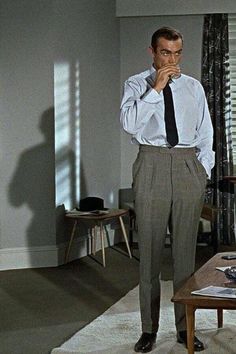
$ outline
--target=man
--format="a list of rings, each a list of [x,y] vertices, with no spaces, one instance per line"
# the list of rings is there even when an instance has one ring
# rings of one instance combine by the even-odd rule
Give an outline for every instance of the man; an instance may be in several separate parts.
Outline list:
[[[167,227],[170,227],[172,235],[172,251],[174,270],[174,292],[181,287],[188,277],[194,272],[197,231],[203,202],[207,176],[210,177],[211,170],[214,165],[214,154],[212,150],[213,132],[211,121],[203,88],[197,80],[181,73],[179,65],[182,57],[183,43],[182,35],[172,28],[162,27],[153,34],[150,49],[153,59],[153,65],[151,69],[129,78],[125,83],[120,118],[124,130],[132,135],[132,142],[139,144],[139,152],[133,167],[133,187],[135,199],[135,207],[138,229],[140,257],[140,304],[142,327],[142,334],[134,348],[136,352],[148,352],[152,350],[159,324],[160,300],[160,268]],[[187,345],[185,310],[182,304],[175,304],[175,321],[177,332],[177,341]],[[194,336],[194,351],[200,351],[204,349],[204,344]]]

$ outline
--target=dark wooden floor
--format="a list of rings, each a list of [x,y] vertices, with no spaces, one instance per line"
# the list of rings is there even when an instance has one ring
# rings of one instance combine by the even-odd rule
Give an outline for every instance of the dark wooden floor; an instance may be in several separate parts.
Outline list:
[[[130,260],[124,251],[123,243],[115,247],[106,250],[107,268],[102,268],[101,263],[101,252],[97,254],[95,259],[88,256],[60,267],[52,268],[1,271],[1,282],[0,293],[1,305],[0,316],[1,320],[0,337],[0,354],[49,354],[54,347],[59,346],[80,329],[96,318],[138,284],[138,271],[139,267],[138,254],[138,248],[134,249],[134,258]],[[162,279],[172,279],[172,272],[171,251],[168,246],[163,254]],[[212,255],[212,247],[197,247],[196,268],[207,261]]]

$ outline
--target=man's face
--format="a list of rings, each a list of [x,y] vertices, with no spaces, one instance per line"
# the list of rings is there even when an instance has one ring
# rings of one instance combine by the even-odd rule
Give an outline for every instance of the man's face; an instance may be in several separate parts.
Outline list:
[[[182,52],[183,44],[181,38],[180,38],[176,40],[168,40],[164,38],[160,37],[162,38],[159,38],[157,46],[155,51],[151,47],[153,57],[153,61],[155,69],[157,70],[164,66],[169,64],[178,65],[182,57]]]

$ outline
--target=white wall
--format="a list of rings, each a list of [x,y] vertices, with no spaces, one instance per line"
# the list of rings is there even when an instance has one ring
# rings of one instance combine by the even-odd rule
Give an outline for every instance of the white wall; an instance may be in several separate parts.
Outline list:
[[[145,70],[152,65],[151,57],[148,52],[148,48],[153,32],[160,27],[165,25],[175,27],[184,35],[184,44],[183,59],[181,65],[182,72],[201,80],[201,45],[202,39],[203,15],[193,15],[189,16],[168,16],[142,17],[120,18],[120,38],[121,46],[120,50],[121,70],[121,86],[129,76]],[[124,188],[130,187],[132,182],[131,169],[138,150],[137,146],[130,143],[130,136],[121,131],[121,187]]]
[[[0,220],[1,228],[1,262],[0,267],[5,267],[10,257],[14,263],[17,262],[17,251],[48,245],[49,247],[55,243],[54,194],[54,155],[53,116],[50,110],[53,106],[53,53],[51,31],[52,8],[49,1],[0,1],[0,74],[1,82],[0,107],[1,127],[0,131],[1,161],[1,176],[0,180],[1,206]]]
[[[120,150],[117,145],[120,136],[118,119],[119,107],[119,98],[117,94],[120,88],[118,79],[120,70],[119,65],[119,20],[115,18],[115,1],[104,0],[100,1],[92,0],[88,1],[84,0],[74,1],[57,0],[55,10],[56,23],[55,30],[57,41],[55,64],[68,64],[70,68],[70,99],[69,112],[70,120],[74,125],[70,132],[70,147],[78,164],[80,162],[80,177],[77,181],[77,204],[79,196],[97,195],[103,197],[107,206],[117,205],[117,189],[119,184]],[[76,121],[79,125],[77,132],[79,137],[75,137]],[[59,115],[55,118],[59,121],[63,118]],[[76,85],[76,74],[78,77]]]
[[[168,0],[170,1],[162,0],[124,0],[116,0],[116,5],[117,9],[116,14],[121,17],[138,16],[149,16],[172,15],[203,14],[212,13],[235,13],[235,0]]]
[[[73,1],[57,0],[54,7],[55,15],[55,25],[56,47],[55,60],[56,72],[60,71],[60,66],[69,68],[70,75],[68,96],[69,104],[64,103],[63,114],[60,110],[60,98],[56,105],[56,126],[61,126],[60,122],[67,119],[70,123],[69,138],[62,141],[56,130],[56,160],[58,181],[57,186],[57,206],[63,203],[67,209],[79,204],[79,199],[89,196],[96,196],[104,198],[105,207],[117,207],[118,191],[120,180],[120,140],[119,111],[120,74],[119,57],[119,20],[115,18],[115,1],[103,0],[88,0]],[[69,170],[66,183],[61,182],[60,176],[64,175],[67,166]],[[60,243],[64,239],[58,227],[57,238]]]
[[[117,197],[120,178],[120,133],[118,120],[119,98],[119,25],[115,15],[115,1],[105,0],[96,1],[56,0],[0,0],[0,124],[0,154],[1,168],[0,189],[1,197],[0,220],[0,269],[57,265],[60,245],[66,240],[63,232],[56,233],[55,221],[55,161],[54,138],[54,64],[67,63],[71,69],[68,87],[70,96],[69,119],[70,127],[69,152],[76,156],[81,164],[78,168],[81,177],[76,185],[79,191],[78,196],[93,195],[103,196],[108,207],[117,205]],[[76,108],[75,85],[76,63],[79,63],[79,84],[80,102],[79,113]],[[75,115],[80,127],[80,154],[75,149],[75,139],[74,132]],[[76,194],[74,190],[70,198]],[[57,123],[60,116],[56,115]]]

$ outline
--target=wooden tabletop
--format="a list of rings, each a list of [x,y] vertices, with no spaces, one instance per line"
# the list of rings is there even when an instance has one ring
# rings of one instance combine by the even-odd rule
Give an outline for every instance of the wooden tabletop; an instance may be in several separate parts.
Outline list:
[[[99,220],[99,221],[103,220],[107,220],[112,219],[117,217],[121,217],[129,213],[129,211],[125,209],[110,209],[103,212],[105,213],[98,214],[94,213],[88,214],[78,214],[78,216],[75,212],[75,214],[68,214],[64,215],[68,218],[73,219],[94,220]]]
[[[220,267],[231,266],[236,265],[236,260],[227,260],[221,259],[222,255],[229,254],[236,254],[236,252],[225,252],[223,253],[218,253],[213,257],[204,265],[190,277],[182,288],[181,287],[172,298],[172,302],[177,302],[185,304],[190,304],[199,308],[215,308],[232,309],[236,309],[236,299],[211,297],[195,295],[191,295],[191,291],[197,290],[211,285],[216,286],[224,286],[224,283],[228,281],[224,273],[224,272],[217,270],[216,267]]]

